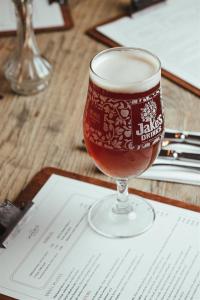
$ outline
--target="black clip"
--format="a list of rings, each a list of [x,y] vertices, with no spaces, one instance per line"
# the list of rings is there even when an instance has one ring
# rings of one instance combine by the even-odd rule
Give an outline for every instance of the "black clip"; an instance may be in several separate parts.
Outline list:
[[[54,2],[59,4],[62,5],[67,5],[68,4],[68,0],[49,0],[49,4],[55,3]]]
[[[167,0],[132,0],[132,7],[133,11],[136,11],[141,10],[155,4],[159,4],[158,3],[166,1]]]
[[[32,206],[32,202],[29,202],[28,206],[22,209],[16,206],[8,200],[6,200],[2,203],[0,203],[0,248],[5,248],[5,246],[3,244],[4,241],[17,224],[25,214],[30,207]]]

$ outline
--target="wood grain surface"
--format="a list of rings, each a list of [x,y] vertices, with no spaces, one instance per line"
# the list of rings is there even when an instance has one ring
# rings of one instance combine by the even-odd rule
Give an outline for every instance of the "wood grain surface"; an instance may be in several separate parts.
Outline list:
[[[50,86],[43,92],[34,96],[26,97],[18,96],[12,93],[8,84],[3,77],[3,66],[15,45],[15,38],[0,38],[0,45],[0,202],[6,198],[13,201],[34,175],[43,168],[47,166],[59,168],[84,175],[109,181],[111,180],[96,170],[92,161],[82,147],[82,118],[87,90],[89,62],[94,55],[106,47],[84,34],[87,29],[104,20],[126,12],[130,1],[118,0],[72,0],[70,3],[74,26],[71,30],[64,32],[51,33],[38,35],[37,38],[41,51],[54,65],[54,74]],[[198,97],[163,78],[162,82],[165,113],[166,127],[177,128],[188,130],[200,130],[199,121],[200,101]],[[130,180],[130,186],[137,189],[181,200],[186,202],[200,205],[200,188],[193,186],[138,179]]]

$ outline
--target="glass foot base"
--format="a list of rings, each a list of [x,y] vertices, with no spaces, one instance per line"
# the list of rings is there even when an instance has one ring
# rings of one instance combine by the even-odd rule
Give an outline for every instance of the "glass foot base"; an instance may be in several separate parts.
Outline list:
[[[98,233],[106,237],[113,238],[125,238],[137,236],[141,234],[150,229],[154,222],[155,218],[155,212],[152,206],[148,202],[137,196],[133,196],[129,195],[130,207],[132,208],[126,213],[116,213],[116,194],[104,198],[101,200],[93,204],[89,211],[88,217],[88,221],[92,229]]]

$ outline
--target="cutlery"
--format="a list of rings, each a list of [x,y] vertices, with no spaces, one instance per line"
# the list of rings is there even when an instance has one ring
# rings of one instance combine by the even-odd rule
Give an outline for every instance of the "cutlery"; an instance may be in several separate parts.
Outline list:
[[[192,144],[199,145],[200,147],[200,133],[198,132],[181,131],[171,130],[166,130],[165,133],[164,138],[170,141],[174,141],[183,142],[188,144]]]
[[[200,144],[185,142],[187,141],[173,140],[170,139],[170,140],[164,138],[164,140],[162,142],[162,147],[165,147],[169,145],[180,145],[193,146],[197,148],[195,149],[199,149]]]
[[[190,171],[200,174],[200,165],[199,167],[197,166],[182,165],[171,163],[171,164],[167,162],[166,163],[162,162],[163,163],[158,162],[154,162],[156,163],[153,163],[151,167],[162,166],[168,167],[166,166],[180,168],[188,171],[188,172]]]
[[[193,162],[200,163],[200,154],[196,153],[176,152],[178,151],[172,150],[168,150],[162,149],[159,154],[159,157],[168,159],[173,160]]]

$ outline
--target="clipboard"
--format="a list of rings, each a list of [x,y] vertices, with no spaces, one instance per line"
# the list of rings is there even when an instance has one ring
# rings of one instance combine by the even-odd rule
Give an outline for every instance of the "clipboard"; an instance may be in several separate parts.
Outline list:
[[[36,174],[27,186],[19,195],[14,202],[14,205],[19,208],[25,209],[27,211],[29,207],[31,207],[32,200],[34,197],[48,180],[52,174],[54,174],[92,184],[103,187],[109,188],[115,190],[116,188],[115,183],[106,182],[95,178],[89,177],[74,173],[51,167],[47,167],[42,170]],[[180,201],[149,193],[130,188],[129,192],[145,198],[171,205],[190,210],[200,213],[200,206],[198,206]],[[13,298],[0,294],[0,300],[13,300]]]
[[[62,26],[47,27],[41,28],[37,28],[34,30],[36,34],[37,33],[46,33],[58,31],[65,31],[71,29],[74,25],[70,10],[68,3],[60,5],[60,9],[63,17],[64,25]],[[16,31],[12,30],[14,31],[0,31],[0,37],[5,37],[14,36],[16,35]],[[50,3],[49,5],[51,5]]]
[[[116,47],[123,46],[116,42],[99,32],[97,29],[98,26],[105,25],[117,20],[123,17],[130,17],[130,14],[124,13],[122,14],[117,16],[106,21],[100,23],[91,28],[89,28],[86,32],[87,35],[104,44],[110,47]],[[181,87],[187,90],[200,97],[200,89],[194,86],[186,81],[182,79],[170,72],[164,69],[162,69],[162,76],[163,76],[171,81],[175,83]]]

